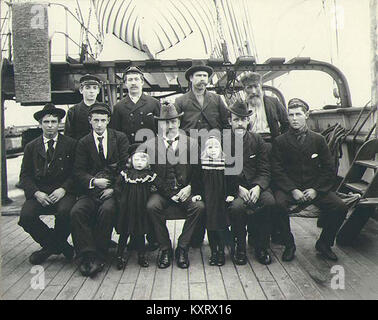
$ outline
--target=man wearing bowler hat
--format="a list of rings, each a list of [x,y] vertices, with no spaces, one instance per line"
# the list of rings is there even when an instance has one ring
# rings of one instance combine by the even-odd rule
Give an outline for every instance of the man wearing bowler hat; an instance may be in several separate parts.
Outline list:
[[[74,176],[80,189],[79,198],[71,211],[72,229],[72,236],[75,249],[78,255],[82,258],[79,269],[83,276],[94,276],[103,269],[107,255],[116,215],[116,204],[113,195],[114,180],[126,163],[129,143],[126,134],[107,128],[111,114],[109,106],[103,103],[96,102],[92,107],[89,113],[89,121],[92,127],[93,131],[78,141],[74,170]]]
[[[76,140],[58,133],[58,127],[66,111],[55,107],[52,103],[47,103],[42,110],[35,113],[34,117],[41,125],[43,134],[25,146],[20,175],[20,180],[25,193],[26,200],[22,207],[18,224],[37,242],[41,245],[42,249],[33,253],[29,258],[30,264],[37,265],[43,263],[50,255],[63,253],[66,258],[70,260],[74,255],[74,251],[67,241],[70,231],[70,211],[77,197],[72,193],[74,183],[72,177],[76,144]],[[38,216],[48,214],[55,214],[55,228],[49,228]]]
[[[176,263],[179,268],[189,268],[189,262],[188,254],[190,241],[195,227],[204,211],[204,204],[202,201],[192,202],[192,196],[198,194],[195,183],[199,178],[198,151],[198,145],[197,141],[187,136],[184,131],[179,130],[180,122],[180,118],[184,113],[178,113],[173,104],[163,105],[160,116],[156,118],[160,127],[158,136],[153,139],[146,141],[145,146],[150,158],[152,170],[157,174],[155,181],[157,192],[151,195],[147,203],[147,212],[151,218],[160,247],[157,264],[159,268],[166,268],[170,266],[172,257],[172,246],[166,224],[167,218],[184,218],[185,222],[175,250]],[[175,210],[172,217],[166,217],[169,211],[165,210],[169,207],[180,208],[182,212]]]
[[[143,93],[144,76],[141,70],[137,67],[129,67],[124,73],[124,79],[126,87],[128,91],[126,97],[120,100],[114,107],[111,123],[109,127],[124,133],[128,136],[130,143],[140,142],[142,141],[135,141],[135,136],[139,129],[150,129],[155,135],[157,130],[157,129],[154,117],[159,115],[160,109],[160,102],[155,98]]]
[[[88,121],[89,110],[90,110],[94,103],[96,103],[97,96],[100,92],[101,82],[99,78],[95,76],[90,74],[86,74],[80,78],[80,86],[79,90],[83,97],[83,99],[80,103],[73,106],[68,110],[66,119],[65,124],[64,134],[78,140],[86,135],[91,132],[91,127]]]
[[[185,77],[188,81],[190,90],[186,93],[176,99],[175,104],[178,112],[185,112],[181,119],[181,124],[180,128],[184,130],[189,134],[191,129],[195,129],[199,130],[204,129],[208,130],[217,129],[221,131],[225,128],[229,128],[228,115],[225,104],[220,95],[208,91],[206,88],[209,82],[209,78],[213,74],[213,70],[210,66],[205,65],[203,61],[194,61],[192,66],[185,72]],[[193,236],[192,243],[193,247],[199,247],[203,241],[205,230],[205,218],[200,222]]]
[[[270,162],[268,156],[268,150],[266,144],[260,135],[248,131],[248,127],[252,111],[248,109],[247,103],[241,101],[237,101],[229,108],[230,114],[229,121],[232,128],[231,151],[231,156],[235,157],[242,152],[243,164],[241,172],[238,176],[239,184],[238,196],[231,204],[229,209],[232,231],[236,239],[236,250],[234,251],[233,258],[235,264],[242,265],[247,264],[246,245],[246,226],[249,219],[253,217],[253,222],[256,230],[255,253],[256,257],[260,263],[266,265],[271,263],[271,259],[268,249],[269,245],[270,225],[271,214],[275,208],[275,200],[273,194],[269,188],[270,178]],[[236,137],[238,136],[243,139],[242,150],[237,150]]]

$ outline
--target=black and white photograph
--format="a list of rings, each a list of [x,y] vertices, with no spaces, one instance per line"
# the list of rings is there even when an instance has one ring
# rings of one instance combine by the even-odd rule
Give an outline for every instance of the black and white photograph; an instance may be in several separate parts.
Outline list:
[[[233,318],[257,301],[270,311],[269,300],[378,300],[378,0],[5,0],[0,2],[1,193],[0,242],[0,300],[49,300],[72,301],[126,300],[136,316],[145,319],[185,319],[209,316]]]

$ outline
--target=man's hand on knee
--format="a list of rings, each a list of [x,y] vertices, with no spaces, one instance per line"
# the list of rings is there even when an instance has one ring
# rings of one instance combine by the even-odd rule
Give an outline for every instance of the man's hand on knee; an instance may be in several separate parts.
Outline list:
[[[249,195],[249,191],[245,188],[241,186],[239,186],[238,196],[246,203],[248,203],[250,199]]]
[[[110,188],[103,190],[100,196],[101,201],[102,200],[105,200],[109,198],[113,195],[114,191],[114,189]]]
[[[48,196],[52,202],[52,203],[56,203],[58,202],[65,196],[66,192],[64,188],[59,188],[55,190]]]
[[[35,197],[40,204],[44,207],[49,206],[47,205],[53,204],[53,202],[46,193],[40,191],[36,191],[34,194]]]
[[[256,186],[250,189],[249,191],[249,195],[250,203],[251,201],[254,205],[258,200],[260,196],[261,190],[261,189],[259,185],[256,185]]]

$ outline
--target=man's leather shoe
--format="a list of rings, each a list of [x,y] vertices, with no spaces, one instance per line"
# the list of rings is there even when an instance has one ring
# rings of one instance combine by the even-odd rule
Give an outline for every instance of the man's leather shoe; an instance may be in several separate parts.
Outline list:
[[[142,267],[149,267],[149,263],[145,254],[144,253],[142,254],[138,254],[138,264]]]
[[[296,246],[294,245],[290,246],[286,246],[284,251],[282,255],[282,261],[284,261],[288,262],[293,260],[295,256]]]
[[[209,265],[211,266],[215,266],[217,265],[218,257],[218,252],[216,251],[211,251],[211,254],[209,258]]]
[[[117,256],[116,261],[116,265],[118,270],[123,270],[125,268],[126,264],[126,260],[121,256]]]
[[[263,249],[261,250],[257,250],[256,253],[257,260],[262,264],[264,265],[268,265],[270,264],[272,260],[270,255],[268,251],[269,250]]]
[[[43,263],[45,261],[52,255],[55,253],[52,250],[45,248],[40,249],[40,250],[33,252],[29,258],[29,262],[34,265],[39,265]]]
[[[233,257],[233,260],[235,264],[240,265],[245,265],[247,263],[247,259],[246,252],[245,250],[241,250],[237,248]]]
[[[162,250],[159,252],[157,264],[158,268],[163,269],[169,267],[171,264],[171,249],[165,249],[167,250]]]
[[[223,266],[225,263],[225,255],[224,251],[218,251],[217,256],[217,266]]]
[[[338,260],[337,256],[333,252],[329,246],[318,240],[316,243],[315,247],[317,251],[318,251],[326,258],[333,261],[337,261]]]
[[[102,271],[105,265],[106,264],[102,261],[99,261],[95,259],[91,260],[90,259],[89,268],[89,276],[92,278],[96,276],[97,274],[98,273]]]
[[[90,274],[90,262],[89,258],[85,257],[84,257],[81,262],[79,266],[79,270],[81,274],[85,277],[88,277]]]
[[[188,250],[180,247],[178,246],[176,249],[175,254],[176,262],[178,267],[182,269],[184,269],[188,268],[190,264],[188,256]]]

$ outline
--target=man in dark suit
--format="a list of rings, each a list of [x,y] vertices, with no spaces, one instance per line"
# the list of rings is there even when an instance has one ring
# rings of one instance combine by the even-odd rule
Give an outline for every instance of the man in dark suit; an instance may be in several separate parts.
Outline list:
[[[312,131],[307,128],[306,120],[308,116],[309,107],[305,102],[299,99],[290,99],[288,106],[288,117],[290,124],[289,131],[275,139],[273,146],[273,157],[272,161],[273,179],[278,189],[275,193],[276,202],[279,208],[276,213],[280,222],[280,227],[284,241],[285,247],[282,257],[282,261],[291,261],[294,257],[296,247],[293,236],[290,230],[290,222],[288,214],[288,207],[292,204],[305,204],[310,202],[317,206],[322,212],[319,220],[323,229],[315,247],[321,253],[328,259],[336,261],[337,257],[331,249],[336,235],[347,213],[347,207],[339,197],[332,191],[334,174],[334,166],[328,146],[323,136]]]
[[[131,144],[137,142],[134,140],[139,129],[149,129],[152,133],[156,135],[157,130],[154,116],[158,116],[160,111],[160,104],[158,100],[151,96],[144,94],[143,91],[144,77],[142,71],[136,67],[130,67],[125,71],[124,76],[125,84],[128,91],[126,97],[119,101],[114,107],[112,118],[110,125],[110,127],[126,134]],[[147,139],[142,140],[146,141]]]
[[[106,104],[97,102],[92,107],[89,114],[89,121],[93,129],[91,133],[80,139],[78,143],[74,168],[74,175],[80,189],[80,196],[77,202],[71,210],[72,230],[72,236],[75,249],[78,255],[82,257],[79,269],[82,275],[94,277],[104,267],[116,215],[116,203],[113,197],[113,186],[115,178],[126,164],[127,152],[129,143],[126,134],[107,128],[110,118],[110,109]]]
[[[263,94],[262,83],[262,78],[259,73],[251,72],[247,72],[241,77],[240,82],[242,83],[246,101],[250,110],[252,110],[250,129],[253,132],[258,133],[263,137],[265,142],[270,143],[279,135],[287,131],[289,126],[286,109],[277,99]],[[272,146],[268,145],[269,149]]]
[[[263,94],[262,83],[262,78],[259,73],[251,72],[245,72],[240,79],[248,106],[252,112],[249,129],[252,132],[259,133],[267,144],[269,155],[272,147],[272,141],[281,134],[287,131],[289,126],[286,109],[277,99]],[[273,216],[272,225],[272,241],[279,243],[282,241],[280,238],[278,223]],[[254,223],[252,218],[248,227],[248,240],[251,245],[253,242],[253,235],[255,232],[252,226]]]
[[[64,135],[68,136],[77,140],[78,140],[86,135],[91,132],[91,127],[88,120],[89,111],[93,105],[96,101],[97,96],[100,92],[101,82],[99,78],[93,75],[87,74],[80,78],[80,88],[79,90],[83,97],[83,99],[80,103],[73,106],[68,110],[66,119],[65,124]]]
[[[201,130],[202,129],[208,130],[215,129],[222,130],[229,127],[228,118],[228,113],[225,104],[220,95],[207,91],[206,87],[213,72],[212,68],[200,61],[194,63],[185,73],[185,77],[188,81],[190,90],[186,93],[176,99],[175,104],[178,112],[185,112],[181,119],[181,123],[180,128],[184,130],[189,134],[191,129]],[[203,216],[193,235],[192,244],[193,247],[198,247],[202,244],[205,232],[205,216]]]
[[[58,126],[65,114],[64,110],[60,109],[49,103],[44,106],[43,110],[36,112],[33,117],[41,124],[43,134],[26,145],[20,173],[20,180],[25,193],[26,200],[21,210],[19,224],[37,242],[41,245],[42,249],[33,253],[28,260],[33,264],[42,264],[50,255],[63,253],[67,259],[73,259],[74,251],[67,241],[70,231],[70,211],[75,202],[76,198],[72,192],[73,188],[72,173],[75,153],[76,141],[58,133]],[[55,214],[55,226],[52,230],[38,217],[45,214]]]
[[[167,105],[163,105],[160,117],[155,117],[159,122],[160,129],[157,137],[146,142],[145,147],[152,163],[152,169],[157,175],[155,182],[157,189],[157,193],[152,194],[147,204],[147,209],[154,227],[156,236],[160,246],[160,250],[157,263],[159,268],[166,268],[171,265],[172,253],[172,246],[166,225],[167,215],[166,208],[173,207],[183,210],[183,217],[179,211],[174,211],[170,218],[185,218],[185,222],[178,243],[175,253],[176,262],[179,268],[189,268],[189,260],[188,255],[190,240],[196,225],[204,211],[204,204],[202,201],[192,202],[192,195],[198,194],[197,190],[192,190],[193,182],[199,179],[198,150],[198,146],[197,142],[189,137],[183,131],[179,132],[180,118],[184,113],[179,114],[173,104]]]
[[[268,158],[268,152],[266,144],[260,135],[247,130],[252,112],[248,107],[246,103],[241,101],[237,101],[229,108],[230,114],[230,124],[232,128],[231,151],[231,157],[243,157],[243,165],[241,169],[241,173],[238,175],[239,187],[238,197],[231,204],[229,208],[232,231],[236,239],[236,249],[234,252],[233,259],[236,264],[243,265],[247,263],[246,250],[246,226],[250,217],[254,217],[254,222],[256,231],[255,252],[256,257],[260,263],[266,265],[271,263],[271,257],[268,251],[270,230],[270,222],[271,214],[275,207],[275,202],[273,194],[269,188],[270,178],[270,162]],[[236,138],[242,139],[242,148],[237,149]]]

